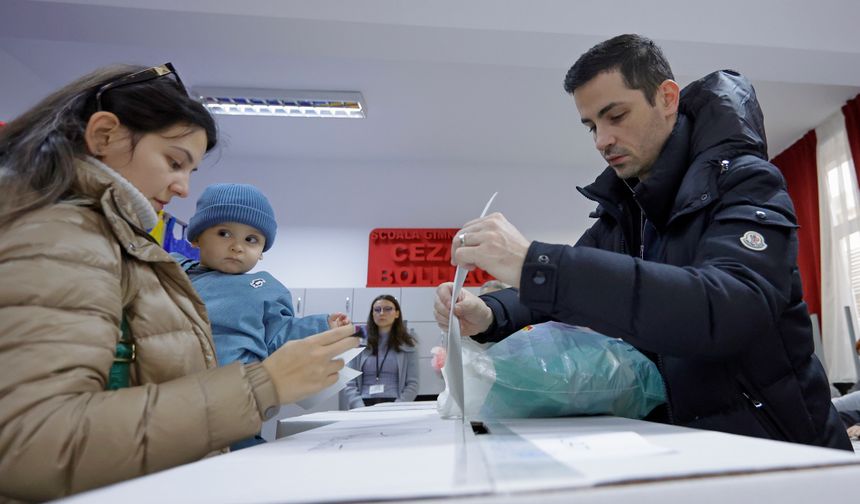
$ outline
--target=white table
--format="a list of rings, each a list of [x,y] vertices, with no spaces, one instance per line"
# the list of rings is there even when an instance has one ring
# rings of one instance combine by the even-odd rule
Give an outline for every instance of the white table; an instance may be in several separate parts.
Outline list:
[[[320,413],[283,420],[278,432],[295,433],[272,443],[209,459],[75,496],[69,502],[304,502],[429,499],[464,499],[470,502],[571,502],[618,502],[625,498],[642,502],[718,502],[722,504],[777,499],[779,503],[802,502],[854,501],[860,479],[860,457],[847,452],[690,429],[612,417],[512,420],[486,423],[491,433],[476,435],[457,420],[441,420],[430,405],[397,403],[347,412]]]

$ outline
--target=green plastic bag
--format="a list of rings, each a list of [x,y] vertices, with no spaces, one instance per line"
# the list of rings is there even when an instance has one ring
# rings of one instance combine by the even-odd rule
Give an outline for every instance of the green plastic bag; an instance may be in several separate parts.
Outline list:
[[[629,344],[585,329],[556,322],[549,322],[527,327],[485,349],[475,344],[464,345],[464,363],[465,407],[467,416],[489,418],[548,417],[605,414],[640,419],[666,400],[664,383],[655,364]]]

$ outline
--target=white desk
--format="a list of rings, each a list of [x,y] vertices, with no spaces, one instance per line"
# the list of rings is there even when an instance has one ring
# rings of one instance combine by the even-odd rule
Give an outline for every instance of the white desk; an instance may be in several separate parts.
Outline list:
[[[201,461],[76,496],[69,502],[283,502],[430,499],[455,497],[473,502],[570,502],[617,502],[623,499],[658,503],[717,502],[721,504],[779,499],[780,504],[793,503],[854,501],[860,476],[860,456],[845,452],[610,417],[514,420],[488,424],[491,434],[475,435],[457,420],[443,420],[424,404],[413,405],[377,406],[358,411],[321,413],[283,420],[297,433],[268,444]],[[606,451],[587,452],[596,440],[609,440]],[[296,424],[323,426],[300,432]],[[611,444],[627,435],[630,443]]]

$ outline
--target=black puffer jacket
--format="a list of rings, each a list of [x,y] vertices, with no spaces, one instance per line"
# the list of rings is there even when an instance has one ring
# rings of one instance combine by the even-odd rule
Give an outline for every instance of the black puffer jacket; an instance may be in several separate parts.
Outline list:
[[[500,291],[483,297],[495,314],[495,324],[476,340],[497,340],[528,324],[550,319],[593,328],[607,335],[627,340],[656,361],[666,382],[670,402],[661,419],[678,425],[851,450],[847,435],[831,403],[825,371],[813,353],[812,331],[796,263],[797,243],[795,214],[780,172],[768,162],[762,115],[750,82],[732,71],[712,73],[682,90],[678,122],[646,181],[631,189],[609,168],[580,193],[600,204],[592,216],[598,219],[574,247],[533,242],[522,269],[521,291]]]

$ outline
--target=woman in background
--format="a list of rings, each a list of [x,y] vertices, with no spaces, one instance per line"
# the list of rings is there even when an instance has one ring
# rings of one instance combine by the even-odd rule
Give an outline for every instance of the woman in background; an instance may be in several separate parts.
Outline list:
[[[376,404],[381,402],[404,401],[414,401],[418,390],[418,358],[416,350],[417,342],[407,331],[402,319],[399,303],[392,295],[379,295],[372,303],[367,322],[367,347],[349,365],[364,373],[347,384],[344,393],[349,409]]]

